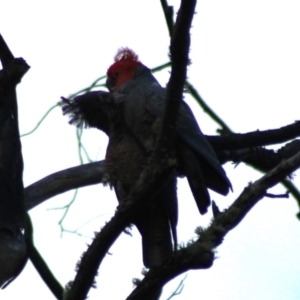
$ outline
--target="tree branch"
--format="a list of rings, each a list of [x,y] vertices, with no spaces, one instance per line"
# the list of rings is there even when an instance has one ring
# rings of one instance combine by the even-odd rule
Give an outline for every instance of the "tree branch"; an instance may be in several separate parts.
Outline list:
[[[174,12],[173,6],[169,6],[167,2],[167,0],[161,0],[161,3],[164,14],[168,29],[170,38],[172,35],[174,26],[174,22],[173,18]]]
[[[0,72],[0,189],[1,193],[0,202],[0,287],[4,288],[6,286],[21,273],[27,261],[27,256],[24,236],[21,231],[25,226],[25,214],[23,176],[23,162],[19,132],[16,90],[16,86],[27,71],[29,67],[23,59],[15,59],[13,55],[0,34],[0,58],[3,68]]]
[[[204,269],[212,266],[214,259],[214,249],[221,244],[226,234],[240,223],[250,210],[254,207],[256,203],[263,198],[267,190],[278,183],[291,173],[300,167],[300,152],[290,159],[282,161],[279,166],[268,173],[254,183],[245,188],[241,195],[238,198],[228,209],[221,213],[219,213],[208,228],[204,230],[198,229],[199,239],[186,247],[178,250],[174,260],[158,268],[150,270],[138,286],[126,300],[150,300],[152,295],[160,288],[161,288],[169,281],[180,274],[190,269]]]
[[[224,163],[227,161],[232,161],[236,163],[243,162],[257,170],[261,172],[265,173],[274,168],[284,159],[288,159],[300,151],[300,140],[294,140],[276,151],[258,147],[254,148],[249,148],[233,151],[228,151],[218,152],[220,161]],[[288,179],[284,179],[281,183],[288,189],[291,194],[296,200],[300,208],[300,193],[296,186]]]
[[[171,74],[166,90],[165,107],[162,122],[161,130],[156,148],[159,152],[162,149],[168,153],[173,141],[174,132],[173,128],[174,128],[178,117],[178,113],[182,98],[187,72],[187,67],[189,63],[188,52],[189,54],[190,40],[190,29],[195,10],[196,2],[195,0],[182,0],[172,35],[170,48],[172,65]]]
[[[29,186],[25,190],[25,197],[26,209],[29,210],[40,204],[48,199],[66,191],[90,185],[97,184],[102,182],[104,161],[89,163],[58,172],[50,175]],[[261,171],[266,172],[273,168],[281,162],[283,158],[289,158],[300,150],[300,142],[297,140],[287,144],[276,153],[272,150],[262,149],[242,149],[241,151],[231,152],[224,152],[216,151],[222,163],[229,161],[250,163]],[[293,196],[300,199],[299,193],[295,187],[291,187],[292,183],[288,182],[288,187],[291,191]],[[212,138],[219,144],[218,139],[222,139],[224,137],[216,136]],[[268,139],[268,131],[262,132],[266,139]],[[238,137],[242,139],[243,133]],[[244,141],[248,141],[246,137]],[[243,135],[248,136],[248,133]]]
[[[104,161],[90,163],[74,167],[55,173],[44,178],[29,186],[25,190],[25,195],[26,209],[29,210],[40,204],[44,201],[61,193],[74,189],[82,187],[89,185],[97,184],[102,182]]]
[[[61,300],[63,295],[64,290],[63,288],[54,276],[49,268],[43,258],[35,247],[33,239],[33,228],[31,220],[29,214],[27,214],[26,223],[25,238],[27,249],[28,255],[32,263],[43,280],[48,287],[54,295],[58,300]]]
[[[1,34],[0,35],[0,58],[3,68],[6,68],[11,62],[14,58],[13,54],[12,53],[6,43]]]
[[[300,121],[295,122],[295,123],[276,129],[261,131],[258,130],[253,132],[245,133],[242,134],[234,133],[227,135],[219,136],[206,136],[213,147],[216,151],[229,150],[234,150],[252,147],[263,146],[271,145],[285,142],[300,136]]]
[[[300,151],[300,140],[295,140],[288,143],[276,151],[272,149],[268,149],[261,147],[244,148],[239,150],[226,151],[218,152],[219,156],[219,160],[223,163],[231,161],[237,164],[241,162],[244,162],[265,173],[274,168],[284,159],[288,159]]]
[[[69,283],[66,289],[66,293],[63,300],[75,300],[86,299],[88,293],[90,288],[94,286],[94,279],[96,276],[101,263],[108,251],[111,246],[122,232],[129,224],[130,214],[131,216],[130,206],[129,209],[120,211],[119,209],[115,215],[102,229],[96,236],[92,243],[87,250],[82,256],[81,260],[77,264],[77,273],[74,281]]]

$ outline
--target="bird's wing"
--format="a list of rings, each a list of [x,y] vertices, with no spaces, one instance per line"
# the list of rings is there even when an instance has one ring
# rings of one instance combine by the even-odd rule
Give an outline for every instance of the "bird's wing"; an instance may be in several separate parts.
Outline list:
[[[78,127],[95,127],[103,131],[108,134],[109,129],[110,117],[108,110],[108,108],[111,108],[112,101],[110,93],[103,91],[93,91],[75,97],[74,99],[67,99],[62,96],[62,110],[64,115],[68,115],[70,119],[69,123]]]
[[[189,106],[183,100],[179,110],[179,114],[176,126],[176,131],[180,139],[184,141],[186,145],[193,149],[199,159],[203,169],[203,174],[208,184],[208,187],[222,194],[227,194],[231,185],[231,184],[219,162],[214,150],[201,131],[195,118]],[[155,117],[162,118],[163,114],[165,94],[165,90],[158,86],[156,89],[146,90],[147,95],[145,95],[146,99],[146,107],[151,114]],[[216,180],[212,178],[207,178],[206,174],[210,174],[215,176],[219,179]]]

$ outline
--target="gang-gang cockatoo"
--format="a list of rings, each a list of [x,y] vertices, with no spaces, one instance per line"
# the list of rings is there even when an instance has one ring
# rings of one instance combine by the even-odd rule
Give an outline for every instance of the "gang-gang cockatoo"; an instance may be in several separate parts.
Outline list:
[[[114,103],[110,93],[102,91],[94,91],[76,97],[72,100],[63,98],[63,113],[70,115],[70,123],[78,126],[95,127],[101,130],[107,134],[109,139],[104,167],[104,177],[109,184],[114,187],[119,202],[125,201],[130,194],[130,190],[136,183],[148,163],[148,158],[147,153],[143,147],[128,129],[123,119],[121,107]],[[173,252],[172,247],[172,235],[175,249],[177,245],[176,227],[177,223],[177,207],[176,176],[175,172],[171,172],[158,190],[149,201],[140,201],[135,211],[132,215],[131,223],[137,227],[142,237],[143,257],[144,265],[149,268],[159,266],[166,261],[172,259]]]
[[[140,62],[137,55],[130,48],[121,48],[117,53],[115,57],[115,62],[108,68],[106,85],[115,101],[122,106],[122,112],[124,119],[126,125],[133,135],[142,145],[147,152],[151,152],[155,146],[156,120],[162,119],[165,99],[165,90],[158,82],[147,67]],[[175,129],[176,138],[174,142],[179,174],[186,176],[198,208],[201,214],[206,213],[211,201],[207,188],[225,196],[231,188],[231,184],[218,160],[215,152],[201,131],[189,106],[183,101],[182,101]]]

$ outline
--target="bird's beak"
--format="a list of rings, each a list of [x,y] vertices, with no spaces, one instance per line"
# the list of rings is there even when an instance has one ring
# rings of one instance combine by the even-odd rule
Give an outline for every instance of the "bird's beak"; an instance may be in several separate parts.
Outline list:
[[[106,86],[110,92],[113,92],[115,83],[115,80],[107,77],[106,82]]]

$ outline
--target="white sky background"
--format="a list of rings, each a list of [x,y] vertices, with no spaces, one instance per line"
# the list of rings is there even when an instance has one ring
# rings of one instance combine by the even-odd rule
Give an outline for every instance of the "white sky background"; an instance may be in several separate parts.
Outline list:
[[[0,31],[16,57],[23,57],[31,67],[18,88],[18,96],[21,134],[30,131],[45,112],[63,96],[67,96],[91,84],[97,77],[104,75],[119,47],[128,46],[135,50],[143,63],[149,67],[155,67],[168,61],[169,36],[159,1],[121,0],[99,1],[10,1],[0,3]],[[192,28],[191,65],[188,73],[189,79],[207,102],[235,132],[243,132],[276,128],[292,123],[299,118],[300,46],[300,1],[222,1],[204,1],[199,1]],[[217,249],[218,257],[211,269],[189,272],[183,292],[176,299],[244,299],[300,299],[299,273],[300,263],[300,223],[294,215],[299,211],[295,199],[285,199],[263,199],[225,239],[224,243]],[[68,125],[68,119],[62,116],[60,109],[55,108],[35,133],[22,139],[24,162],[24,182],[26,186],[50,174],[79,164],[74,127]],[[73,192],[69,192],[50,200],[31,211],[34,227],[36,245],[63,286],[75,276],[74,270],[76,262],[90,240],[66,232],[60,239],[60,229],[57,224],[63,214],[62,210],[48,210],[52,208],[63,206],[71,200]],[[141,243],[138,232],[133,229],[133,239],[123,233],[103,262],[98,277],[98,289],[91,291],[89,299],[124,299],[132,290],[132,277],[139,277],[142,268]],[[113,215],[117,203],[113,191],[98,185],[80,190],[76,201],[64,222],[65,229],[73,230],[94,217],[100,216],[79,231],[90,237]],[[54,298],[29,262],[24,272],[5,290],[0,292],[0,298],[6,300],[24,298],[49,300]],[[199,215],[186,182],[179,182],[179,242],[185,242],[194,236],[195,226],[207,226],[212,216],[210,211],[204,218]],[[227,198],[211,193],[221,209],[228,207],[250,181],[254,181],[263,176],[242,164],[236,168],[228,163],[225,168],[235,190]],[[84,142],[92,158],[102,159],[105,153],[107,138],[97,130],[88,130],[84,135]],[[205,134],[214,134],[218,126],[205,115],[200,108],[187,97]],[[162,299],[166,299],[178,284],[182,275],[165,288]],[[163,86],[167,83],[169,74],[167,70],[156,75]],[[284,193],[283,187],[278,186],[269,192]],[[300,187],[299,174],[293,182]],[[168,1],[178,8],[179,1]]]

